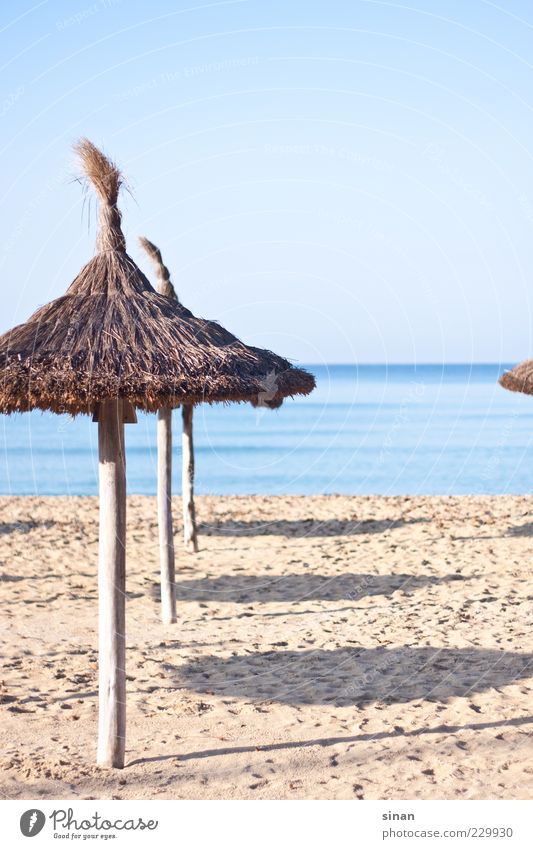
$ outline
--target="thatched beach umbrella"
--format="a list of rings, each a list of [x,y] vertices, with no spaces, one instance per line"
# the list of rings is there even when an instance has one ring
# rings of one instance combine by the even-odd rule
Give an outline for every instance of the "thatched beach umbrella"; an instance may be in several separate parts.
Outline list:
[[[173,528],[171,506],[172,440],[172,419],[171,410],[165,409],[158,412],[158,505],[162,590],[162,604],[163,602],[163,571],[170,572],[165,565],[171,561],[174,573]],[[184,543],[186,550],[195,553],[198,549],[194,494],[193,405],[185,403],[182,407],[182,506]],[[138,240],[153,264],[157,281],[156,288],[159,293],[178,301],[179,299],[170,278],[170,272],[163,262],[161,252],[157,246],[142,235]]]
[[[155,292],[144,275],[127,254],[117,202],[122,179],[118,168],[87,140],[82,140],[76,148],[85,172],[97,192],[100,203],[96,256],[83,268],[64,295],[36,311],[28,320],[0,337],[0,413],[24,412],[37,408],[57,413],[92,414],[98,420],[100,497],[99,586],[99,725],[97,762],[103,766],[124,766],[125,742],[125,554],[126,497],[124,423],[135,420],[135,408],[153,412],[187,403],[248,400],[258,396],[264,374],[276,373],[276,400],[288,395],[307,394],[314,388],[314,378],[273,353],[247,346],[214,322],[200,320],[178,303]]]
[[[169,408],[158,411],[157,445],[158,457],[158,519],[160,551],[162,618],[165,623],[176,622],[175,576],[175,561],[172,508],[172,412]],[[193,553],[198,551],[197,531],[194,494],[194,472],[195,466],[193,436],[193,404],[182,404],[182,504],[184,548]],[[170,278],[170,273],[163,261],[160,249],[152,242],[142,235],[138,240],[151,261],[155,271],[157,281],[156,288],[159,293],[176,301],[180,301]],[[272,379],[273,387],[269,387],[268,375],[262,382],[262,391],[251,399],[253,407],[264,406],[277,409],[283,402],[281,398],[275,398],[275,375]],[[274,392],[268,390],[274,388]]]
[[[529,359],[524,361],[516,366],[511,370],[506,372],[498,379],[501,386],[511,391],[524,393],[525,394],[533,395],[533,360]]]

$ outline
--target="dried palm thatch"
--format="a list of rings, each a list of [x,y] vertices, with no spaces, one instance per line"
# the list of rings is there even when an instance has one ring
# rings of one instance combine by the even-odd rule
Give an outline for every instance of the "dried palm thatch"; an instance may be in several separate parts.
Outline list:
[[[501,386],[511,391],[533,395],[533,360],[529,359],[515,366],[512,370],[506,372],[498,379]]]
[[[104,399],[117,398],[128,400],[136,408],[151,411],[187,403],[230,401],[249,401],[260,396],[267,374],[276,376],[272,401],[276,402],[287,396],[308,394],[316,386],[313,376],[271,352],[246,345],[216,322],[198,319],[180,303],[155,292],[144,274],[127,254],[117,202],[122,178],[117,168],[86,139],[77,144],[78,155],[100,198],[100,224],[96,254],[84,267],[64,295],[36,311],[28,320],[0,337],[0,413],[24,412],[36,408],[74,414],[91,412]]]
[[[156,288],[159,293],[179,302],[178,296],[172,283],[169,270],[163,261],[160,249],[144,236],[139,236],[139,243],[151,260],[157,279],[157,284]],[[261,391],[249,399],[253,407],[267,407],[271,409],[278,409],[283,404],[283,397],[278,396],[276,392],[276,376],[274,372],[265,376],[261,381]]]

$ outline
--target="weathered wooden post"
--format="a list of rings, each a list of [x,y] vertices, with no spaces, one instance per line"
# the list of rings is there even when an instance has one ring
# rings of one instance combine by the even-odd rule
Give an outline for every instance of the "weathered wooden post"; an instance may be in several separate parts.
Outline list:
[[[158,471],[157,493],[160,564],[161,617],[164,624],[176,623],[175,557],[172,508],[172,410],[164,408],[158,411],[157,435]],[[157,292],[178,302],[177,296],[170,279],[170,274],[163,262],[159,249],[145,237],[140,237],[139,242],[152,261],[156,271],[157,281]]]
[[[182,499],[184,543],[187,550],[194,553],[198,551],[197,532],[195,513],[194,492],[194,456],[193,433],[193,405],[184,404],[182,408]]]
[[[163,409],[158,411],[157,436],[158,470],[157,492],[160,560],[161,594],[161,614],[163,623],[167,624],[176,623],[175,561],[172,512],[172,409]]]
[[[99,475],[99,509],[100,520],[98,584],[99,594],[99,722],[97,756],[97,765],[120,768],[124,767],[126,722],[125,621],[125,542],[126,520],[126,469],[125,462],[123,401],[115,399],[101,402],[98,408]]]

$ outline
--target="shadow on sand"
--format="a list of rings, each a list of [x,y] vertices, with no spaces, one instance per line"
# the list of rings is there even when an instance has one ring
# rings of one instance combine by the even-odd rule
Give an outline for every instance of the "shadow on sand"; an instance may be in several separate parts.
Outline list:
[[[533,654],[481,649],[423,648],[356,648],[328,650],[275,651],[226,657],[204,656],[181,666],[167,665],[166,670],[174,684],[200,693],[236,697],[251,701],[272,701],[290,704],[332,704],[340,707],[364,703],[379,702],[391,704],[422,700],[445,701],[452,697],[469,697],[474,693],[501,687],[530,677],[533,673]]]
[[[305,740],[279,742],[265,745],[248,745],[214,748],[195,751],[182,754],[176,753],[137,759],[127,764],[128,767],[149,763],[155,763],[171,760],[188,761],[227,755],[246,754],[260,752],[271,752],[309,748],[317,746],[324,747],[371,742],[396,738],[415,738],[425,735],[457,734],[466,730],[475,732],[492,729],[500,729],[513,728],[533,724],[533,716],[525,716],[512,719],[457,725],[441,725],[414,729],[407,731],[397,727],[392,731],[365,733],[350,736],[322,737]]]
[[[381,534],[389,530],[432,521],[429,519],[421,517],[408,519],[326,519],[322,522],[317,519],[279,519],[268,522],[256,520],[252,522],[246,522],[229,519],[224,522],[217,522],[213,524],[202,523],[200,527],[200,533],[209,536],[281,536],[297,538],[308,537],[323,537],[356,536],[363,534]]]
[[[0,535],[10,534],[15,532],[22,533],[28,533],[35,529],[42,528],[48,529],[55,526],[55,522],[51,520],[33,520],[21,521],[23,520],[15,522],[0,522]]]
[[[481,533],[477,534],[473,534],[466,536],[452,536],[452,539],[458,541],[473,541],[484,540],[503,539],[511,537],[533,537],[533,522],[527,522],[521,525],[512,526],[501,532],[492,534]]]
[[[533,537],[533,522],[528,522],[518,526],[513,526],[509,528],[507,532],[507,536],[516,537]]]
[[[425,575],[417,576],[406,574],[384,575],[349,573],[336,576],[330,576],[313,573],[276,576],[223,575],[215,578],[200,578],[176,582],[176,592],[178,600],[229,602],[235,603],[272,602],[292,602],[316,600],[333,601],[343,600],[356,601],[368,596],[390,595],[399,590],[406,593],[430,586],[435,586],[452,581],[467,579],[457,573],[442,577]],[[154,585],[152,589],[153,596],[158,599],[160,595],[159,586]]]

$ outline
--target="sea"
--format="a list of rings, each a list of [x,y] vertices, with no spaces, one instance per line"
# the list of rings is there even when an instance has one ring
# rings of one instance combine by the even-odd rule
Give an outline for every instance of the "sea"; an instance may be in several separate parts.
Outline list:
[[[507,392],[496,383],[499,375],[513,364],[460,364],[354,365],[306,365],[316,378],[318,388],[308,397],[285,401],[279,410],[255,409],[247,404],[197,406],[194,417],[197,494],[442,494],[525,494],[533,490],[533,397]],[[73,418],[35,411],[29,414],[0,416],[0,495],[97,495],[98,475],[97,425],[84,415]],[[128,493],[156,494],[156,415],[139,414],[137,424],[126,425]],[[174,410],[173,491],[179,495],[181,471],[181,413]]]

